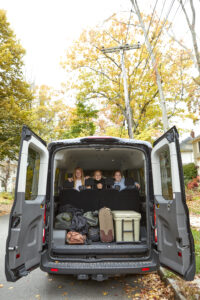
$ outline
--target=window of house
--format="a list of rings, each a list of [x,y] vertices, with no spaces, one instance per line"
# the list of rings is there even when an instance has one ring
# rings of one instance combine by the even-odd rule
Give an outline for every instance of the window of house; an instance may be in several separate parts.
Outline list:
[[[200,142],[198,142],[198,150],[200,153]]]
[[[171,168],[170,155],[170,151],[168,146],[164,149],[163,149],[159,156],[160,162],[161,181],[162,189],[162,196],[167,200],[173,200],[172,181]]]
[[[27,167],[26,184],[25,196],[25,200],[35,200],[38,194],[38,187],[39,177],[40,161],[40,157],[39,153],[31,148],[29,148],[28,155]]]

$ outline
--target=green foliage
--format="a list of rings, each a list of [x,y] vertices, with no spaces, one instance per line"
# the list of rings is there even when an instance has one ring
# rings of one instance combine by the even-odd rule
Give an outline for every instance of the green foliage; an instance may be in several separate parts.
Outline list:
[[[20,141],[21,128],[24,123],[29,123],[28,115],[33,97],[28,84],[24,80],[22,71],[23,63],[23,58],[25,51],[17,40],[7,21],[5,11],[0,10],[0,99],[1,103],[0,108],[0,161],[7,157],[12,159],[16,159],[16,153],[18,152]]]
[[[197,177],[197,169],[194,163],[188,163],[190,164],[183,165],[184,180],[186,184],[193,178]]]
[[[78,100],[76,104],[76,108],[72,112],[71,121],[68,127],[68,130],[66,127],[66,131],[64,131],[61,137],[64,138],[74,138],[82,136],[91,136],[95,134],[96,128],[94,121],[97,117],[98,110],[94,109],[92,105],[87,103],[87,101],[82,100]]]
[[[0,204],[11,204],[14,199],[14,195],[11,193],[5,192],[1,192],[0,195]]]
[[[195,250],[196,266],[196,273],[199,274],[200,272],[200,232],[196,230],[192,230],[193,237],[194,239],[195,246]]]

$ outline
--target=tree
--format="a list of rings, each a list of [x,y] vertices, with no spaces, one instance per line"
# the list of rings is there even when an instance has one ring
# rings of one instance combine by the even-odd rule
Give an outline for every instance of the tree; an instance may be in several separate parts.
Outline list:
[[[118,46],[121,41],[126,41],[128,23],[126,18],[120,18],[115,15],[102,27],[83,31],[79,38],[67,52],[66,60],[62,63],[67,72],[71,71],[73,75],[70,86],[79,98],[90,101],[93,107],[98,107],[99,115],[106,108],[110,113],[104,116],[110,127],[115,126],[120,130],[127,122],[127,115],[124,98],[124,94],[120,56],[116,53],[108,54],[102,52],[102,46],[108,48]],[[127,72],[129,97],[132,113],[133,130],[135,137],[140,136],[151,139],[152,132],[163,130],[162,119],[162,114],[159,101],[155,73],[149,61],[149,53],[144,44],[140,51],[130,51],[126,53],[125,65]],[[162,87],[165,93],[169,121],[175,116],[184,117],[185,112],[184,107],[188,100],[188,95],[183,93],[185,89],[185,85],[188,81],[188,76],[187,72],[192,63],[187,53],[182,50],[176,48],[172,39],[168,39],[168,44],[163,47],[163,38],[154,45],[156,37],[163,23],[155,19],[149,32],[149,42],[155,46],[156,56],[156,65],[160,74]],[[135,44],[143,32],[138,21],[133,16],[131,20],[131,25],[134,30],[130,29],[127,41],[130,44]],[[151,17],[143,15],[144,24],[148,24]],[[101,118],[101,125],[104,123]],[[105,133],[105,126],[102,127]]]
[[[13,31],[11,30],[10,25],[7,20],[5,11],[0,10],[0,103],[1,101],[0,110],[0,161],[7,157],[11,159],[16,159],[17,153],[19,148],[21,129],[23,124],[25,123],[29,124],[28,119],[28,115],[33,97],[30,87],[24,79],[22,71],[23,63],[23,58],[25,51],[17,40]]]

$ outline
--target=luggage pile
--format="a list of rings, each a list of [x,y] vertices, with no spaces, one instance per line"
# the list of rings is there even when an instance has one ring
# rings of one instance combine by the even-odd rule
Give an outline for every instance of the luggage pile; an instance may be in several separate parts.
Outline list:
[[[57,229],[63,229],[67,231],[66,238],[66,243],[71,244],[90,244],[93,242],[112,243],[114,240],[118,243],[135,242],[139,242],[140,238],[140,224],[141,214],[137,212],[133,211],[111,211],[110,208],[104,207],[97,211],[91,211],[85,212],[81,209],[76,208],[70,205],[66,205],[58,212],[60,213],[56,216],[55,227]]]
[[[81,209],[76,208],[70,205],[66,205],[61,207],[59,213],[56,217],[55,224],[55,229],[63,229],[67,231],[66,238],[66,242],[69,244],[81,244],[93,242],[98,242],[100,238],[99,233],[98,211],[91,211],[85,212]]]

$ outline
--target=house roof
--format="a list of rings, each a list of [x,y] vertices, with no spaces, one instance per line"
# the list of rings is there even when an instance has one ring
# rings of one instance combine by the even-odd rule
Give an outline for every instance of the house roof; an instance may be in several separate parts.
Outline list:
[[[192,144],[193,138],[190,136],[189,136],[180,143],[180,149],[182,152],[189,151],[187,152],[192,152],[193,150]]]

